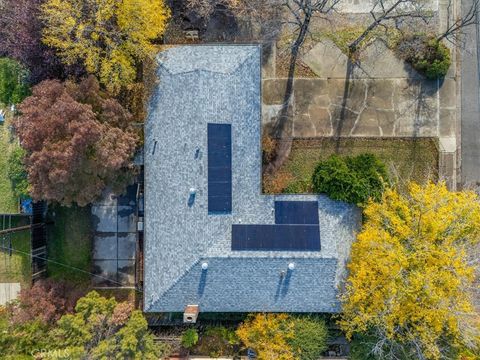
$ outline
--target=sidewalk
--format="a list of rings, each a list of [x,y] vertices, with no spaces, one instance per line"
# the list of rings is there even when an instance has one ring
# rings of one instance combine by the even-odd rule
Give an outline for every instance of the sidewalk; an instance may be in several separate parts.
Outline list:
[[[461,89],[461,159],[461,181],[463,185],[467,187],[480,185],[480,98],[479,49],[478,44],[479,24],[475,26],[471,26],[465,29],[465,46],[462,50]],[[462,6],[464,10],[469,8],[472,4],[472,0],[462,0]]]

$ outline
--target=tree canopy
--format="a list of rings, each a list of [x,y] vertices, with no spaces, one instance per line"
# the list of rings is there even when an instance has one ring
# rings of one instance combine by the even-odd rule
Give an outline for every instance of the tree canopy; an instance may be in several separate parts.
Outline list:
[[[63,83],[56,80],[47,80],[34,87],[31,96],[25,99],[19,107],[21,115],[16,119],[15,127],[22,146],[27,152],[25,163],[28,175],[30,195],[36,200],[41,199],[58,202],[64,205],[76,204],[83,206],[95,200],[101,193],[105,187],[110,186],[115,192],[121,192],[131,179],[132,171],[131,162],[138,138],[131,127],[131,115],[115,100],[106,96],[100,89],[97,80],[92,76],[77,84],[72,82]]]
[[[54,50],[43,44],[41,40],[42,22],[40,18],[40,7],[44,0],[2,0],[0,3],[0,56],[6,56],[16,60],[29,69],[29,80],[35,84],[45,79],[55,77],[62,77],[64,74],[64,70],[60,61],[56,56]]]
[[[372,344],[371,351],[380,358],[417,359],[444,359],[447,352],[463,348],[474,348],[478,346],[480,321],[472,302],[472,288],[475,278],[475,268],[469,262],[469,253],[480,241],[480,204],[476,193],[468,191],[450,192],[442,183],[423,186],[411,184],[407,195],[401,195],[394,190],[387,190],[380,203],[369,202],[364,211],[366,220],[352,247],[348,281],[345,292],[342,296],[343,312],[340,325],[349,337],[355,334],[367,333],[374,336],[377,341]]]
[[[49,279],[37,281],[31,288],[26,287],[22,288],[19,294],[18,300],[6,305],[9,315],[9,322],[12,324],[25,324],[29,322],[36,321],[44,325],[52,325],[56,323],[63,314],[73,311],[75,303],[79,299],[81,294],[79,288],[63,281],[56,281]]]
[[[0,308],[0,352],[7,358],[15,359],[41,355],[45,358],[66,359],[136,359],[155,360],[167,355],[170,350],[167,345],[155,342],[141,311],[135,310],[131,302],[118,302],[113,298],[106,298],[93,291],[78,300],[74,309],[71,302],[73,292],[70,285],[47,282],[28,290],[23,290],[19,300],[8,306],[6,312]],[[45,307],[45,311],[41,311],[41,306]],[[68,293],[63,291],[69,287]]]
[[[271,313],[269,314],[261,314],[251,315],[245,322],[241,324],[237,330],[237,334],[246,347],[253,349],[256,353],[259,360],[275,359],[284,360],[296,359],[305,360],[313,360],[318,359],[324,350],[326,350],[326,340],[328,336],[326,325],[323,320],[316,318],[291,316],[287,314],[279,314]]]
[[[53,336],[57,344],[62,344],[66,351],[81,358],[138,359],[157,359],[169,349],[154,344],[153,335],[149,332],[147,323],[140,310],[133,310],[133,305],[129,303],[117,303],[114,298],[106,299],[93,290],[78,301],[73,314],[66,314],[58,322],[53,332]]]
[[[109,91],[116,93],[125,85],[133,83],[136,77],[136,65],[154,52],[152,41],[162,35],[165,29],[170,12],[162,0],[125,0],[121,1],[107,0],[47,0],[42,7],[42,17],[45,23],[43,31],[43,42],[56,49],[58,54],[65,64],[71,65],[81,60],[89,73],[97,75],[101,82]]]

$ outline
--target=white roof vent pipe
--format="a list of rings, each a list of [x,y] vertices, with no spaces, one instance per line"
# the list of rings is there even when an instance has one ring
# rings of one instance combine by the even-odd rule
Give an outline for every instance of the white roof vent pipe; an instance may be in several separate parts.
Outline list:
[[[292,262],[288,264],[288,268],[291,272],[292,271],[295,269],[295,264],[296,263]]]
[[[191,189],[190,187],[189,193],[191,196],[195,195],[197,190],[193,187]]]
[[[202,270],[204,270],[204,271],[208,269],[208,262],[203,262],[201,265]]]

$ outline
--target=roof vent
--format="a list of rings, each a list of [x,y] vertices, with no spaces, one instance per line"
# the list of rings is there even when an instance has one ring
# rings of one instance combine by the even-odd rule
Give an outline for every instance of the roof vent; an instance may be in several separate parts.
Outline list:
[[[295,269],[295,264],[296,263],[292,262],[288,264],[288,268],[291,272],[292,271]]]
[[[190,196],[194,196],[196,193],[196,189],[192,187],[193,188],[190,188],[189,192]]]
[[[187,305],[184,311],[183,320],[184,323],[196,323],[198,317],[199,311],[199,306],[197,305]]]
[[[201,265],[202,270],[207,270],[208,268],[208,262],[203,262]]]

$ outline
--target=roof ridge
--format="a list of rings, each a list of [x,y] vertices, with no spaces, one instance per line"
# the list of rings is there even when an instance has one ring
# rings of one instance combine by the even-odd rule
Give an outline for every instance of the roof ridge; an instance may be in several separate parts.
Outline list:
[[[183,279],[193,268],[194,267],[200,262],[201,258],[199,258],[185,270],[182,275],[178,277],[172,282],[170,286],[160,293],[158,293],[157,300],[156,300],[148,307],[150,308],[156,305],[167,292],[169,291]]]
[[[173,76],[183,74],[188,74],[196,72],[205,72],[215,74],[231,75],[234,73],[243,65],[254,56],[256,51],[260,51],[260,45],[255,45],[257,46],[251,45],[249,46],[253,49],[245,54],[247,54],[244,59],[236,64],[234,68],[231,69],[231,71],[225,71],[227,72],[220,71],[210,70],[212,69],[196,68],[195,70],[181,71],[177,72],[168,68],[168,66],[165,66],[167,55],[171,49],[167,49],[160,52],[157,56],[157,62],[161,68],[165,69],[169,74]],[[226,47],[231,46],[235,46],[233,45],[226,45]],[[252,50],[255,49],[255,51]]]

